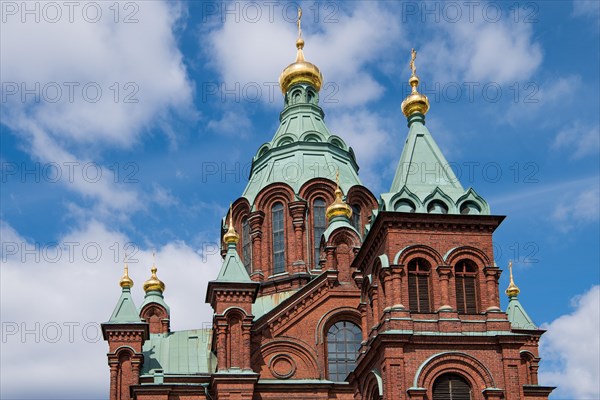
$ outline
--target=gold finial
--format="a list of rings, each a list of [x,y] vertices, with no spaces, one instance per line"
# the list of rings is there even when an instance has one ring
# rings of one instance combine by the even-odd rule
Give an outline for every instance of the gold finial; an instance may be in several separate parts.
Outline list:
[[[298,15],[297,22],[298,32],[298,37],[296,41],[297,52],[296,61],[285,68],[279,78],[279,83],[283,94],[285,95],[290,87],[297,83],[306,83],[311,84],[318,92],[322,85],[323,79],[322,75],[317,66],[305,60],[303,52],[304,42],[302,38],[301,20],[302,16],[302,12],[301,8],[298,8]]]
[[[239,240],[239,236],[235,230],[233,223],[232,214],[232,207],[230,203],[229,216],[229,220],[228,229],[226,233],[225,233],[223,237],[223,241],[227,244],[231,243],[236,244],[237,244]]]
[[[416,67],[415,62],[417,53],[414,47],[411,51],[411,60],[409,64],[411,71],[411,76],[409,80],[409,83],[412,88],[411,93],[402,103],[401,106],[402,111],[407,118],[414,113],[418,112],[424,115],[428,112],[430,105],[427,96],[424,95],[418,92],[419,79],[416,73]]]
[[[416,58],[417,53],[414,48],[411,51],[411,60],[409,64],[410,68],[412,72],[411,77],[416,77],[416,67],[414,62]]]
[[[339,180],[339,167],[336,173],[336,182],[335,199],[333,203],[326,209],[326,218],[330,221],[333,217],[338,216],[344,216],[349,219],[352,217],[352,209],[349,205],[344,202],[343,197],[343,193],[340,187]]]
[[[131,288],[133,285],[133,280],[129,277],[128,272],[128,265],[126,261],[127,259],[127,255],[125,255],[124,273],[119,283],[122,288]]]
[[[512,266],[513,264],[511,259],[509,263],[510,283],[505,292],[509,297],[515,297],[520,293],[520,289],[518,288],[514,282]]]
[[[298,11],[297,25],[298,27],[298,38],[299,40],[302,36],[301,23],[302,14],[302,10],[299,6]]]
[[[153,261],[151,269],[151,277],[144,283],[143,288],[146,293],[150,291],[157,291],[164,292],[165,288],[165,284],[157,277],[157,268],[155,265],[155,252],[153,252]]]

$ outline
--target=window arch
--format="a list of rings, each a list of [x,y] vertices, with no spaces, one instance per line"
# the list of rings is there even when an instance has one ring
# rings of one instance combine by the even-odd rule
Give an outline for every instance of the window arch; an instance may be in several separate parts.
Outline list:
[[[457,310],[459,313],[468,314],[473,314],[478,312],[477,307],[477,284],[476,286],[477,269],[476,265],[471,260],[460,260],[455,267],[455,284],[456,288]]]
[[[331,381],[340,382],[344,381],[349,373],[354,370],[356,361],[362,338],[362,331],[357,325],[349,321],[339,321],[330,327],[327,334],[328,377]]]
[[[471,388],[468,382],[464,378],[456,374],[448,373],[442,375],[436,379],[433,385],[433,393],[432,400],[472,400],[471,392]]]
[[[353,204],[352,207],[352,225],[360,234],[361,230],[361,226],[360,222],[361,214],[360,206],[357,204]]]
[[[280,273],[285,271],[285,242],[284,227],[283,204],[277,201],[272,208],[272,235],[273,241],[272,245],[273,257],[273,273],[275,274]]]
[[[424,313],[431,312],[430,285],[430,274],[431,268],[429,262],[422,258],[413,258],[408,264],[409,305],[410,312],[420,312]]]
[[[321,237],[325,231],[327,223],[326,218],[326,202],[321,198],[316,198],[313,203],[313,224],[314,246],[314,263],[313,267],[314,269],[318,268],[320,256],[320,241]]]
[[[251,274],[251,260],[252,262],[251,254],[252,248],[251,244],[250,227],[247,216],[242,219],[242,249],[243,263],[248,273]]]

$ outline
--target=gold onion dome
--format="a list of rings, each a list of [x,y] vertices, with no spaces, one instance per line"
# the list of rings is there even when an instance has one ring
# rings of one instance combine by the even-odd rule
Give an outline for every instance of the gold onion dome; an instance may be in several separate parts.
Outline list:
[[[237,244],[239,240],[239,236],[235,230],[235,229],[233,225],[232,215],[232,211],[230,207],[230,213],[229,211],[230,216],[229,220],[228,229],[226,233],[224,234],[223,239],[224,243],[228,244],[230,243]]]
[[[297,54],[295,62],[287,66],[282,72],[279,78],[279,84],[283,94],[285,95],[290,87],[297,83],[306,83],[311,84],[318,92],[320,89],[323,81],[323,77],[318,67],[315,65],[305,60],[303,52],[304,43],[305,43],[301,36],[302,34],[300,22],[301,22],[302,12],[300,8],[298,10],[298,18],[297,22],[298,28],[298,38],[296,42]]]
[[[412,72],[409,81],[409,83],[412,88],[411,94],[405,98],[401,105],[402,112],[407,118],[414,113],[420,113],[424,115],[428,112],[430,105],[427,96],[418,92],[419,79],[416,73],[416,67],[414,61],[415,61],[417,52],[412,48],[410,67]]]
[[[348,204],[343,201],[343,194],[340,188],[339,183],[339,170],[336,176],[336,182],[335,199],[333,203],[326,209],[326,217],[328,221],[337,216],[343,216],[349,219],[352,217],[352,208]]]
[[[143,288],[146,293],[150,291],[157,291],[164,292],[165,288],[165,284],[159,279],[158,278],[156,273],[157,271],[157,267],[156,267],[153,262],[153,265],[151,269],[151,277],[144,283]]]
[[[509,262],[510,281],[509,285],[506,290],[505,293],[510,297],[516,297],[520,293],[520,289],[518,288],[514,282],[512,268],[512,261]]]
[[[133,280],[129,277],[128,272],[128,266],[129,265],[125,264],[124,271],[124,273],[119,283],[122,288],[129,288],[133,287]]]

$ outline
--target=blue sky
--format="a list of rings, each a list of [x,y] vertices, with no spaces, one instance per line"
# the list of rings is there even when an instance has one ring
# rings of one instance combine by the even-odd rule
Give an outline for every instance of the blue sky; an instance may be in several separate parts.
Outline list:
[[[119,294],[118,283],[126,250],[138,305],[142,297],[141,283],[148,277],[153,251],[172,311],[172,329],[194,328],[210,322],[210,308],[204,304],[205,283],[216,275],[221,258],[216,253],[220,219],[245,187],[250,160],[260,145],[273,138],[283,100],[276,83],[281,70],[295,59],[295,2],[216,3],[212,2],[76,2],[71,10],[61,3],[1,2],[1,202],[2,398],[101,398],[108,395],[106,344],[98,336],[98,323],[108,319]],[[432,105],[426,123],[465,187],[472,187],[488,201],[494,214],[508,216],[495,235],[496,262],[503,269],[512,258],[521,301],[536,323],[549,330],[542,343],[541,379],[544,384],[561,386],[554,398],[598,398],[599,262],[599,10],[597,1],[550,1],[546,2],[430,2],[302,2],[305,56],[321,68],[325,82],[320,96],[328,127],[356,150],[362,182],[377,196],[389,189],[408,128],[399,107],[408,90],[410,48],[418,49],[417,72]],[[78,368],[66,376],[57,360]],[[503,291],[509,278],[504,273],[500,284]]]

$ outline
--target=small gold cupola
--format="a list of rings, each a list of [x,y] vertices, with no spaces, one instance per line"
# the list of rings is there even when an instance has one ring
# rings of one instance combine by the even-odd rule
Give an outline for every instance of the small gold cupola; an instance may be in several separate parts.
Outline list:
[[[516,297],[520,293],[520,289],[518,288],[514,282],[512,267],[512,261],[509,261],[509,265],[510,281],[509,285],[506,290],[505,293],[506,293],[508,297]]]
[[[297,54],[295,62],[286,67],[281,74],[279,78],[279,84],[283,94],[285,95],[290,87],[297,83],[306,83],[311,84],[318,92],[320,89],[323,81],[323,77],[318,67],[315,65],[305,60],[303,52],[304,42],[302,38],[301,22],[302,12],[301,8],[298,8],[298,18],[297,22],[298,30],[298,38],[296,42]]]
[[[416,73],[415,61],[417,53],[413,47],[411,54],[410,68],[412,72],[409,81],[409,83],[412,88],[411,94],[405,98],[401,105],[402,112],[407,118],[415,113],[419,113],[425,115],[428,111],[430,107],[427,96],[418,92],[419,79]]]
[[[229,216],[228,231],[224,234],[223,238],[223,242],[228,245],[231,243],[235,245],[236,244],[237,244],[239,240],[239,236],[235,230],[233,223],[232,213],[232,209],[230,205]]]
[[[124,268],[124,273],[119,283],[122,288],[129,288],[133,287],[133,280],[129,277],[128,270],[128,265],[126,262]]]
[[[143,288],[146,293],[150,291],[158,291],[163,293],[165,289],[165,285],[157,276],[157,268],[153,260],[153,264],[151,270],[151,277],[144,283]],[[153,252],[153,259],[154,259],[155,255]]]
[[[349,219],[352,217],[352,208],[348,204],[344,202],[343,198],[343,194],[339,184],[339,169],[336,174],[336,182],[335,199],[333,203],[326,209],[326,217],[328,221],[337,216],[343,216]]]

